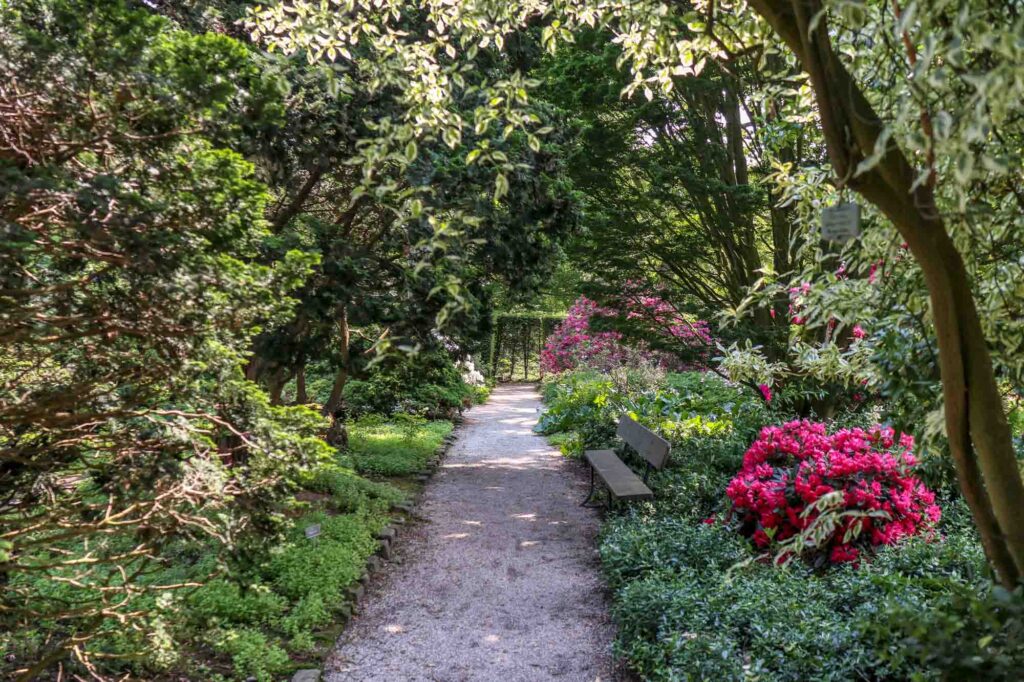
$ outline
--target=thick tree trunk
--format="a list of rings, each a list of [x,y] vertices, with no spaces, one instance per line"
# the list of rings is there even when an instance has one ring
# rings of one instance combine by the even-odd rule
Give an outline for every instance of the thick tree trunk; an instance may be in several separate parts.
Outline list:
[[[938,342],[947,435],[963,493],[971,509],[989,559],[1003,585],[1013,588],[1024,573],[1024,486],[1018,469],[1009,429],[964,263],[946,230],[931,188],[925,184],[910,191],[916,174],[899,148],[892,144],[877,166],[854,179],[852,170],[873,149],[884,124],[830,45],[827,22],[823,17],[812,34],[808,27],[822,9],[818,0],[751,0],[751,5],[789,46],[810,76],[817,100],[830,158],[839,178],[874,204],[894,223],[923,271],[929,294]]]

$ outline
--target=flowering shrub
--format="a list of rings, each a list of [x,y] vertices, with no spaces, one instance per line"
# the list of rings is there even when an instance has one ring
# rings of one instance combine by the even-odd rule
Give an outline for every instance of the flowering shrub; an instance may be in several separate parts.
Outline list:
[[[830,435],[823,424],[803,420],[765,428],[744,455],[743,467],[726,488],[741,523],[741,530],[760,549],[774,545],[783,561],[799,555],[815,563],[856,563],[865,549],[879,545],[891,545],[936,523],[942,514],[934,502],[934,494],[911,474],[913,437],[902,433],[897,440],[892,428],[875,426],[867,430],[858,428],[844,429]]]
[[[547,373],[556,373],[582,366],[586,366],[598,369],[605,369],[622,364],[626,352],[619,342],[622,334],[612,331],[593,332],[589,327],[590,318],[595,315],[613,315],[613,311],[599,307],[596,302],[581,296],[567,312],[565,319],[559,324],[548,338],[541,352],[541,369]]]
[[[556,373],[584,367],[605,370],[626,365],[636,366],[653,364],[668,369],[678,370],[689,369],[667,354],[650,350],[641,345],[628,346],[622,343],[622,335],[615,331],[598,331],[590,329],[590,322],[595,316],[616,317],[648,323],[656,329],[657,333],[673,341],[675,345],[694,350],[701,363],[708,361],[713,343],[709,327],[704,320],[689,321],[683,318],[664,300],[651,295],[622,301],[622,311],[602,306],[582,295],[568,311],[566,317],[549,336],[541,353],[541,370],[546,373]]]

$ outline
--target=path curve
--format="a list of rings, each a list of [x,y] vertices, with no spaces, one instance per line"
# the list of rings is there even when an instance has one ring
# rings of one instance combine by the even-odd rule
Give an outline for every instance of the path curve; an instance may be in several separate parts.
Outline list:
[[[352,620],[331,656],[325,672],[327,682],[360,682],[365,680],[453,682],[477,681],[536,682],[543,680],[588,681],[613,679],[611,644],[615,632],[609,618],[595,550],[598,519],[594,511],[578,507],[587,490],[581,466],[568,460],[533,432],[541,403],[531,385],[503,385],[494,390],[487,404],[471,408],[440,470],[427,485],[418,513],[425,519],[399,539],[399,564],[392,564],[363,601],[363,612]]]

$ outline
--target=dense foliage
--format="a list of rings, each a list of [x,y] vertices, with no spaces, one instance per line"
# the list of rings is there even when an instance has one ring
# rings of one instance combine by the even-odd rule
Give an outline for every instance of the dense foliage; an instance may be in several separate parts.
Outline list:
[[[367,186],[392,193],[390,160],[408,141],[441,139],[456,150],[467,132],[501,128],[504,136],[523,135],[536,146],[550,129],[526,111],[534,81],[521,75],[468,84],[461,72],[484,51],[513,52],[520,36],[539,30],[541,46],[551,54],[582,36],[607,36],[619,49],[614,64],[631,72],[622,95],[644,94],[655,115],[627,129],[634,141],[623,153],[639,155],[638,195],[670,187],[652,213],[703,232],[691,253],[713,244],[710,266],[687,282],[709,297],[740,293],[742,301],[721,311],[737,322],[752,316],[757,330],[770,330],[763,354],[749,341],[738,351],[763,368],[792,358],[782,318],[786,288],[802,278],[826,295],[844,256],[857,276],[905,244],[910,256],[898,296],[883,301],[888,343],[877,358],[895,392],[929,415],[935,439],[950,452],[960,485],[991,563],[1009,590],[1024,576],[1024,489],[1004,401],[1007,385],[1019,394],[1021,328],[1001,321],[1019,318],[1020,292],[1005,287],[1019,267],[1021,176],[1010,171],[1021,157],[1021,118],[1012,114],[1022,88],[1019,36],[1024,16],[997,3],[928,0],[903,7],[886,2],[850,3],[797,0],[592,1],[500,3],[480,0],[452,3],[420,2],[342,3],[341,9],[311,0],[284,0],[251,11],[248,25],[272,47],[367,68],[350,50],[369,55],[378,92],[390,91],[401,111],[362,153]],[[816,368],[844,371],[845,332],[863,316],[864,298],[854,296],[845,310],[822,304],[813,342],[799,352],[805,358],[826,357]],[[820,239],[820,210],[848,198],[850,189],[866,201],[864,239]],[[507,191],[509,164],[479,141],[465,155],[496,168],[495,197]],[[896,359],[913,348],[928,348],[926,383],[907,382]],[[679,283],[689,262],[659,257],[640,276]],[[668,150],[668,164],[685,176],[664,182],[643,158]],[[473,112],[473,126],[458,111],[463,95],[479,88],[488,96]],[[827,385],[806,400],[803,412],[833,413]],[[657,250],[661,230],[643,235],[640,219],[638,244]],[[767,192],[753,190],[750,169],[757,158]],[[425,16],[434,29],[410,34],[405,22]],[[597,251],[624,250],[630,239],[612,239]],[[790,259],[788,249],[804,245],[802,257]],[[770,266],[760,250],[767,242],[773,253]],[[617,200],[629,194],[614,187],[607,195]],[[590,170],[614,176],[613,169],[598,165]],[[622,286],[625,277],[612,277],[610,286]],[[691,157],[679,163],[673,148]]]
[[[250,63],[245,49],[226,37],[173,31],[163,19],[112,4],[39,3],[6,6],[0,15],[0,63],[6,76],[0,89],[3,135],[0,145],[0,190],[3,362],[0,366],[0,520],[4,529],[0,555],[4,631],[46,631],[31,664],[43,670],[73,645],[84,662],[96,636],[143,643],[152,633],[147,603],[183,582],[175,577],[153,575],[184,540],[241,550],[269,539],[278,518],[277,509],[298,474],[328,456],[317,434],[321,420],[304,408],[276,408],[242,376],[241,362],[260,321],[272,316],[287,317],[292,300],[286,295],[315,261],[292,252],[270,266],[258,261],[267,195],[250,165],[235,149],[243,138],[280,119],[283,108],[278,86]]]
[[[314,630],[337,619],[344,589],[360,575],[390,506],[404,498],[396,489],[359,476],[417,472],[451,427],[449,423],[355,424],[353,455],[340,453],[347,419],[372,412],[451,419],[487,389],[468,385],[456,363],[486,341],[492,287],[531,291],[542,281],[558,242],[573,226],[573,206],[549,150],[514,141],[501,153],[540,172],[514,176],[502,201],[490,196],[491,175],[437,150],[402,179],[403,186],[429,185],[448,205],[476,213],[474,234],[450,232],[446,252],[418,271],[415,266],[433,222],[399,219],[374,195],[358,196],[358,170],[344,163],[370,131],[363,122],[388,108],[354,81],[340,84],[331,68],[264,52],[235,23],[248,4],[224,0],[188,4],[85,0],[34,0],[0,7],[0,446],[0,670],[21,679],[73,674],[151,677],[176,670],[202,677],[276,678],[310,650]],[[323,518],[322,554],[311,551],[301,528]],[[451,278],[473,278],[472,293],[447,286]],[[375,349],[399,348],[403,351],[376,363]],[[449,321],[444,338],[433,331],[442,312]]]
[[[744,480],[744,465],[768,457],[764,462],[815,461],[814,453],[847,444],[863,456],[848,458],[853,465],[863,458],[884,470],[899,469],[899,481],[910,481],[903,456],[910,443],[882,430],[837,429],[831,436],[820,424],[794,422],[785,427],[764,426],[781,419],[747,391],[707,374],[659,375],[634,372],[612,380],[594,372],[567,373],[547,379],[545,394],[548,410],[541,422],[556,439],[570,433],[585,437],[587,447],[620,447],[610,426],[623,410],[668,438],[673,446],[668,467],[650,478],[656,500],[608,517],[600,546],[603,567],[614,592],[613,612],[619,627],[617,649],[645,680],[941,679],[946,675],[1012,680],[1022,662],[1022,591],[1008,592],[989,583],[984,556],[965,507],[949,490],[940,491],[942,511],[933,532],[903,537],[853,564],[843,562],[831,568],[801,561],[775,562],[743,536],[751,531],[727,494],[734,479]],[[804,490],[809,498],[820,499],[818,491]]]
[[[490,345],[484,369],[493,380],[535,380],[541,376],[545,370],[542,364],[543,345],[553,329],[564,319],[564,314],[528,311],[502,312],[495,316]]]
[[[432,418],[454,418],[480,395],[477,388],[466,383],[448,353],[441,349],[430,352],[422,352],[412,356],[394,356],[386,359],[365,372],[365,377],[348,381],[343,392],[344,406],[349,416],[357,417],[372,413],[388,415],[396,413],[414,414]]]
[[[807,0],[569,1],[301,0],[27,0],[0,4],[0,640],[3,672],[25,679],[46,675],[275,679],[316,649],[314,632],[332,622],[402,492],[382,479],[418,472],[464,408],[488,392],[468,368],[487,349],[491,376],[563,372],[544,386],[549,407],[539,426],[572,455],[614,442],[615,418],[627,412],[677,445],[674,465],[654,478],[658,501],[611,520],[601,548],[622,628],[621,651],[649,678],[877,679],[1011,675],[1022,666],[1021,578],[1024,574],[1024,281],[1023,116],[1024,15],[1014,3]],[[549,336],[553,318],[535,299],[558,265],[574,274],[569,317]],[[859,236],[845,242],[823,238],[821,208],[862,198]],[[705,367],[735,382],[665,370]],[[313,552],[302,528],[321,523],[322,541]]]

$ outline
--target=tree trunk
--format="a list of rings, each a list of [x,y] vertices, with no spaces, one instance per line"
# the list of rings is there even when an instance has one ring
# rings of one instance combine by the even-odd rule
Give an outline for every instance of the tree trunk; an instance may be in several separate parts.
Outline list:
[[[350,331],[348,322],[347,305],[341,304],[338,311],[338,340],[341,362],[336,374],[330,395],[322,410],[323,414],[333,417],[340,407],[343,397],[343,391],[349,377],[350,365]]]
[[[501,320],[495,322],[493,349],[490,360],[491,368],[491,378],[495,381],[499,380],[498,373],[499,360],[502,351]]]
[[[530,345],[530,331],[528,323],[524,325],[525,329],[523,335],[523,362],[524,360],[523,377],[524,381],[528,381]]]
[[[510,349],[509,353],[510,361],[510,369],[509,374],[508,381],[512,381],[514,378],[516,366],[517,351],[514,340],[513,338],[510,342]]]
[[[268,381],[268,392],[270,404],[274,406],[280,406],[282,403],[282,395],[284,387],[289,379],[286,368],[282,367],[278,367]]]
[[[296,390],[295,405],[306,405],[309,401],[306,385],[306,367],[304,362],[298,368],[296,374]]]
[[[1024,489],[1013,449],[1011,435],[964,263],[945,227],[931,187],[926,183],[911,191],[916,174],[901,150],[890,141],[888,150],[876,167],[853,179],[853,169],[874,147],[884,124],[829,44],[827,21],[823,15],[812,34],[809,29],[812,19],[823,11],[818,0],[751,0],[751,5],[789,46],[810,76],[820,112],[822,127],[832,164],[839,178],[875,205],[895,224],[924,273],[938,341],[947,435],[964,497],[971,509],[987,555],[1000,580],[1008,588],[1014,587],[1024,572]]]
[[[288,205],[281,210],[275,215],[271,225],[272,231],[276,233],[283,229],[293,217],[299,213],[311,193],[319,182],[323,175],[325,170],[322,164],[318,164],[310,171],[306,180]]]

